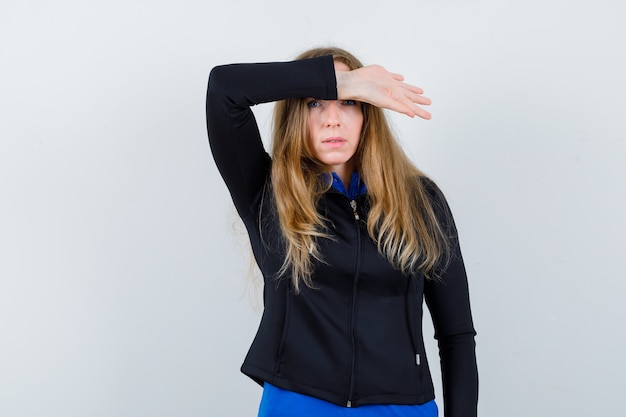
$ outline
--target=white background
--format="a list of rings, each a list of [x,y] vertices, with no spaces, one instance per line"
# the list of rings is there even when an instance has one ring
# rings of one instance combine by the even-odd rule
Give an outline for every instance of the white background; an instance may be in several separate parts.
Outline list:
[[[625,273],[621,266],[626,232],[626,99],[625,6],[618,0],[436,1],[202,1],[2,1],[0,8],[0,417],[254,416],[262,390],[238,371],[259,322],[254,285],[248,285],[249,251],[227,192],[213,164],[206,137],[204,107],[207,76],[212,66],[232,62],[288,60],[311,46],[334,44],[351,50],[366,63],[380,63],[424,88],[433,101],[431,122],[393,116],[394,127],[413,160],[442,186],[456,216],[470,280],[480,374],[480,415],[497,417],[560,416],[617,416],[625,414],[626,364],[624,357]],[[257,108],[262,132],[268,132],[270,105]],[[435,344],[429,341],[431,368],[437,369]]]

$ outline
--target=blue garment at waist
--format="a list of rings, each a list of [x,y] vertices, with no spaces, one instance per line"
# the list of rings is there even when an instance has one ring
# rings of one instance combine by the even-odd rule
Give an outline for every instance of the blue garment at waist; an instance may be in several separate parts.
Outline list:
[[[353,408],[344,407],[319,399],[279,388],[265,382],[258,417],[332,417],[438,417],[438,409],[434,400],[418,405],[393,405],[385,404],[365,405]]]

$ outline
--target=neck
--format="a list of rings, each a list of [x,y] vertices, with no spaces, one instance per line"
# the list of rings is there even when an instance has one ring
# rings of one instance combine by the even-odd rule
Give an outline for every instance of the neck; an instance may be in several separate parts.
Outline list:
[[[344,185],[348,190],[350,183],[352,174],[354,171],[354,167],[352,163],[347,163],[332,167],[333,170],[342,181]]]

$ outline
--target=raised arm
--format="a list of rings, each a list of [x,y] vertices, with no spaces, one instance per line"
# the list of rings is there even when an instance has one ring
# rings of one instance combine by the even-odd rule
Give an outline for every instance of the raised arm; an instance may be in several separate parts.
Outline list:
[[[206,106],[208,135],[212,153],[218,168],[230,192],[238,212],[243,217],[248,215],[263,187],[270,169],[271,161],[263,146],[255,119],[250,107],[257,104],[298,97],[314,97],[322,99],[337,99],[336,81],[332,56],[282,63],[238,64],[214,67],[209,78]]]
[[[250,107],[257,104],[290,98],[353,99],[406,114],[411,117],[416,115],[426,119],[430,119],[430,114],[419,106],[430,104],[430,100],[423,96],[420,88],[404,83],[401,75],[388,72],[382,66],[374,65],[350,71],[335,71],[331,55],[322,57],[282,63],[236,64],[215,67],[210,73],[206,105],[208,134],[212,152],[218,168],[230,192],[240,216],[249,215],[265,183],[271,164],[270,158],[264,149],[255,119]]]
[[[426,281],[425,286],[425,298],[432,317],[435,330],[435,337],[438,341],[443,383],[444,405],[444,416],[449,417],[475,417],[477,413],[478,389],[478,375],[475,351],[475,332],[471,313],[467,278],[459,244],[456,228],[449,208],[440,190],[433,184],[431,189],[435,208],[440,214],[440,221],[444,223],[449,236],[452,255],[450,262],[438,281]]]

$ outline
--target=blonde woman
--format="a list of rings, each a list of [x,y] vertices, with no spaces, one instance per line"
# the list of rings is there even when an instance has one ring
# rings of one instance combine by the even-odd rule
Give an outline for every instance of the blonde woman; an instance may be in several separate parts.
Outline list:
[[[424,298],[433,319],[440,350],[445,417],[476,416],[478,384],[474,335],[466,276],[452,216],[439,188],[411,163],[390,132],[382,108],[429,120],[430,114],[421,107],[430,104],[421,89],[403,82],[403,77],[378,66],[364,66],[351,54],[337,47],[309,50],[291,62],[225,65],[211,70],[207,99],[207,126],[212,153],[238,212],[247,229],[256,261],[264,277],[264,311],[259,328],[241,371],[265,387],[258,415],[262,417],[319,416],[437,416],[437,408],[422,336],[422,308]],[[265,151],[250,106],[276,101],[271,154]]]

